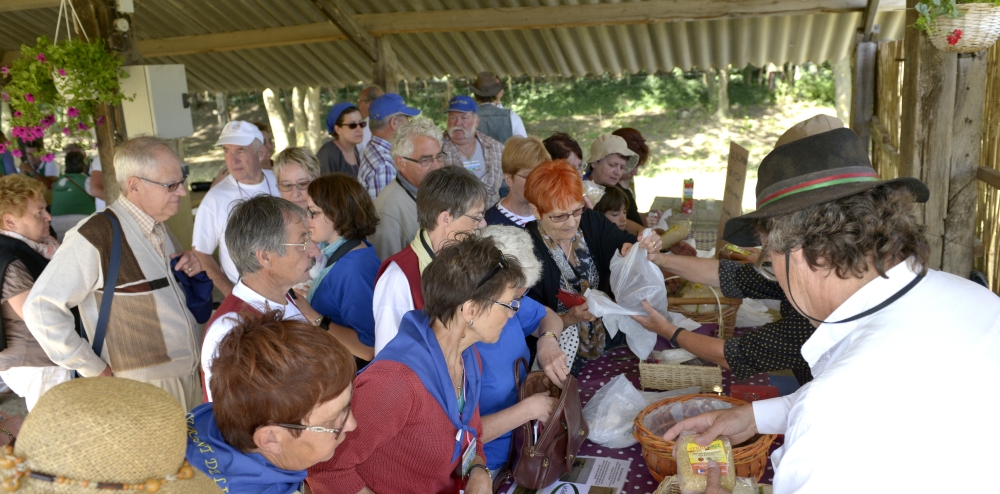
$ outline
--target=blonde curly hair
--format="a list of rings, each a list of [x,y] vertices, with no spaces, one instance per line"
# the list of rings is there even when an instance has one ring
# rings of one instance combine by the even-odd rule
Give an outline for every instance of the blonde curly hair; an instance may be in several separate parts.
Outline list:
[[[44,196],[45,186],[40,182],[24,175],[14,174],[0,177],[0,217],[9,214],[16,217],[20,217],[24,215],[30,199],[36,198],[44,201]]]

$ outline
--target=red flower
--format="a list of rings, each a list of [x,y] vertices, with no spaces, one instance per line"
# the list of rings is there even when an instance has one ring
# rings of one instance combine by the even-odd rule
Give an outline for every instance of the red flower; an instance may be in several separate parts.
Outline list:
[[[955,45],[962,39],[963,31],[959,29],[955,29],[952,33],[948,35],[946,39],[949,45]]]

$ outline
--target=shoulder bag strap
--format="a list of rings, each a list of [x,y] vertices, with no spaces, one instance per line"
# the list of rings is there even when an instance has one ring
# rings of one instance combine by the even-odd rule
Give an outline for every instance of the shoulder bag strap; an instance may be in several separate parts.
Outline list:
[[[354,239],[347,241],[338,248],[326,261],[325,267],[330,267],[341,258],[362,243],[361,239]]]
[[[110,312],[120,266],[122,245],[120,225],[116,217],[106,212],[100,212],[110,220],[113,231],[113,237],[109,263],[105,278],[104,290],[98,320],[93,339],[93,349],[96,355],[100,356],[102,351]]]

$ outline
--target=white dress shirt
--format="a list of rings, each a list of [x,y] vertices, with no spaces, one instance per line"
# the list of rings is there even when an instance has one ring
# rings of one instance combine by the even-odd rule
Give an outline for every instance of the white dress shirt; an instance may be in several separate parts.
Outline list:
[[[204,375],[204,388],[209,401],[212,401],[211,389],[209,385],[211,377],[211,364],[215,357],[217,349],[223,338],[238,324],[237,313],[233,313],[229,315],[224,315],[215,320],[206,330],[201,353],[201,362]],[[267,299],[239,281],[233,288],[232,295],[258,310],[263,311],[277,309],[283,312],[282,320],[295,320],[307,322],[305,318],[294,303],[286,297],[286,304],[280,305]]]
[[[409,311],[414,310],[412,295],[408,281],[402,270],[395,262],[391,262],[376,283],[373,298],[373,313],[375,321],[375,339],[374,354],[377,355],[396,335],[403,316]]]
[[[802,355],[810,365],[815,379],[791,395],[752,403],[759,433],[785,434],[784,445],[773,453],[775,494],[800,493],[981,492],[987,462],[994,444],[1000,443],[1000,424],[997,407],[1000,402],[994,387],[1000,372],[1000,299],[985,288],[948,273],[930,270],[924,279],[900,299],[878,312],[856,321],[839,324],[823,323],[802,347]],[[916,277],[908,262],[901,263],[860,289],[826,319],[836,322],[859,314],[891,297]]]

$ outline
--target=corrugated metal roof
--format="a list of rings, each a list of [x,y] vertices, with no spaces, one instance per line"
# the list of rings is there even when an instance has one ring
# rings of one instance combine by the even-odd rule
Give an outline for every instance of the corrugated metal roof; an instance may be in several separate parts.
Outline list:
[[[404,34],[387,34],[405,77],[411,80],[445,76],[472,76],[482,70],[493,70],[502,76],[538,75],[572,77],[609,72],[615,74],[718,67],[728,64],[736,66],[833,61],[847,56],[862,15],[859,11],[640,24]],[[311,85],[339,87],[371,79],[371,61],[349,40],[232,51],[146,58],[148,63],[179,63],[187,66],[189,89],[226,91]],[[132,24],[139,39],[147,40],[319,23],[327,21],[309,0],[147,0],[137,2]],[[462,10],[576,4],[578,0],[507,0],[502,6],[495,0],[350,0],[345,3],[359,14],[440,10]],[[52,36],[58,9],[48,8],[0,13],[0,49],[15,50],[22,43],[31,44],[38,35]],[[883,39],[903,37],[904,11],[882,11],[877,18]]]

